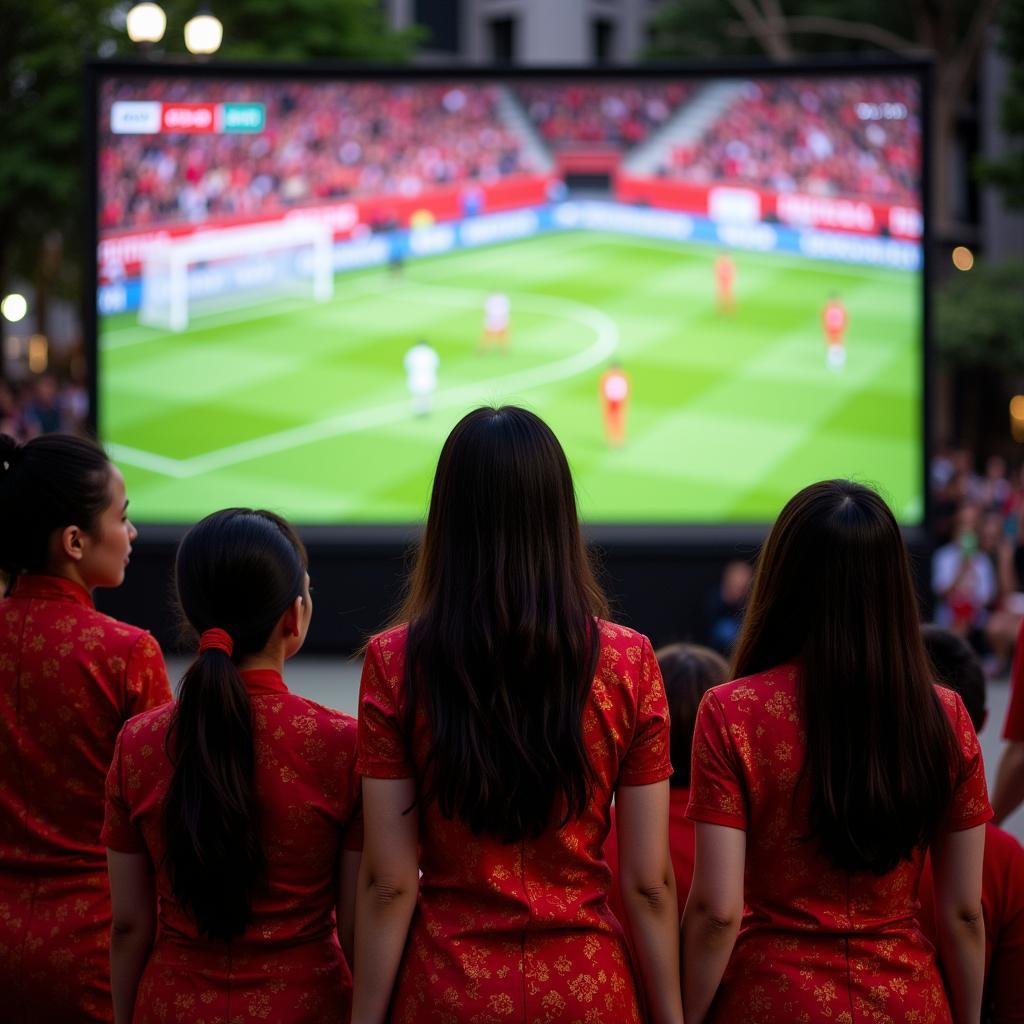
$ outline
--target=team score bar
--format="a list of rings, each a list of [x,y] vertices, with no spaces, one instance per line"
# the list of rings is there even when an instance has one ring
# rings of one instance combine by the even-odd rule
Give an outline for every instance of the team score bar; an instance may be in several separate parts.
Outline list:
[[[243,102],[229,103],[167,103],[159,101],[115,101],[111,106],[110,129],[113,134],[154,134],[169,133],[180,134],[261,133],[266,127],[266,112],[264,103]]]

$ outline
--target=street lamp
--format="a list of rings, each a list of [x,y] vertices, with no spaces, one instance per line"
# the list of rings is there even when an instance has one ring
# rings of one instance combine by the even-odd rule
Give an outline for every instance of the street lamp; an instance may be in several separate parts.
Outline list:
[[[187,22],[184,29],[185,44],[187,49],[193,54],[199,56],[207,56],[216,52],[220,47],[223,36],[223,27],[221,22],[204,7],[199,10],[201,11]]]
[[[159,42],[163,37],[166,27],[166,14],[160,6],[147,0],[132,7],[126,18],[126,27],[129,38],[135,43],[152,44]]]

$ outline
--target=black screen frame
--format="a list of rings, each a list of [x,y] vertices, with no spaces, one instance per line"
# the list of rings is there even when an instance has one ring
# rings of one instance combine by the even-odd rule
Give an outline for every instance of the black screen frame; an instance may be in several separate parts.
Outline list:
[[[721,59],[710,62],[679,61],[617,66],[542,66],[380,65],[339,62],[279,63],[243,61],[197,61],[190,59],[97,59],[84,62],[83,235],[85,243],[81,321],[88,372],[88,428],[98,437],[98,314],[96,298],[98,285],[98,128],[99,92],[104,78],[173,76],[203,79],[243,78],[274,80],[363,80],[398,81],[456,79],[472,81],[550,79],[568,79],[601,81],[751,77],[844,76],[897,74],[915,78],[920,85],[922,140],[921,201],[923,218],[920,283],[921,335],[921,457],[919,471],[923,512],[921,522],[901,527],[906,540],[916,547],[927,546],[932,532],[933,505],[929,484],[929,467],[934,444],[930,427],[933,404],[935,368],[931,326],[932,264],[932,181],[931,174],[933,61],[923,58],[807,58],[784,64],[754,59]],[[584,522],[583,529],[588,542],[611,549],[728,549],[760,544],[771,522],[727,523],[637,523]],[[302,522],[296,524],[307,541],[329,547],[367,546],[406,547],[417,540],[423,524],[322,524]],[[160,544],[178,541],[190,523],[145,523],[144,537]]]

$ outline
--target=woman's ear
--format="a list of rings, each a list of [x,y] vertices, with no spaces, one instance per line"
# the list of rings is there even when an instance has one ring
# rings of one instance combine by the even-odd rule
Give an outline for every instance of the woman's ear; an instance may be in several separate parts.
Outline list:
[[[84,532],[77,525],[70,525],[63,528],[56,537],[57,556],[64,558],[68,558],[74,561],[80,561],[84,554]]]
[[[286,637],[298,637],[302,635],[303,599],[300,594],[288,607],[282,615],[281,624],[282,635]]]

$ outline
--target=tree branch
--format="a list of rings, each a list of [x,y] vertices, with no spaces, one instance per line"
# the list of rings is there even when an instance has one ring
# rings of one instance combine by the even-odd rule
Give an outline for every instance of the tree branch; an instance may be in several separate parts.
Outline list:
[[[762,8],[765,22],[769,30],[775,35],[779,48],[785,52],[786,59],[791,59],[794,55],[794,49],[790,38],[785,15],[780,0],[762,0]]]
[[[770,25],[766,17],[752,0],[728,0],[744,24],[738,27],[737,35],[755,38],[768,56],[777,61],[784,61],[792,58],[792,52],[778,33],[778,29]]]
[[[941,72],[941,87],[947,90],[955,99],[954,106],[962,100],[966,87],[972,76],[988,29],[992,23],[1002,0],[980,0],[961,45],[951,52],[948,60]]]
[[[858,40],[871,43],[881,48],[903,55],[919,55],[927,51],[924,46],[873,24],[823,16],[793,16],[784,18],[789,33],[822,35],[838,38]],[[739,36],[758,35],[748,30],[747,25],[733,24],[729,30],[731,34]],[[999,0],[988,0],[998,4]]]

